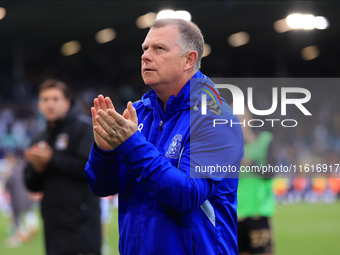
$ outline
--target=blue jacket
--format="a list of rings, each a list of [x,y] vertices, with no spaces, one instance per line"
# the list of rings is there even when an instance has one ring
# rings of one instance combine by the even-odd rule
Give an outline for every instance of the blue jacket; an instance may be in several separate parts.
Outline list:
[[[138,131],[114,150],[108,152],[102,151],[94,144],[85,169],[86,177],[93,193],[98,196],[106,196],[119,193],[119,249],[121,254],[153,254],[157,255],[198,254],[238,254],[237,241],[237,195],[238,179],[228,173],[215,176],[202,171],[200,178],[191,178],[189,169],[194,173],[197,166],[234,166],[238,171],[243,154],[243,137],[240,125],[217,125],[213,128],[212,121],[215,118],[229,119],[238,122],[237,116],[232,115],[232,110],[224,100],[222,106],[223,115],[214,115],[207,109],[207,115],[201,115],[199,100],[204,90],[197,89],[197,81],[193,82],[188,81],[177,97],[171,96],[167,102],[165,113],[162,109],[162,104],[156,93],[152,90],[144,95],[141,101],[134,103],[139,123]],[[199,71],[192,77],[205,82],[212,82]]]

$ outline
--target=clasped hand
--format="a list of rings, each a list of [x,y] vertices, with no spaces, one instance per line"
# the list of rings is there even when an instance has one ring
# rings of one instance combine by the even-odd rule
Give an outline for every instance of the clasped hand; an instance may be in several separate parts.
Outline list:
[[[45,172],[46,168],[46,167],[51,160],[53,156],[53,151],[52,149],[46,141],[40,141],[39,143],[35,144],[34,143],[31,147],[24,151],[24,155],[27,162],[31,163],[33,166],[33,168],[36,172],[41,174]]]
[[[95,141],[98,147],[103,150],[111,150],[116,148],[130,137],[137,131],[138,125],[138,120],[136,111],[131,102],[128,102],[127,107],[122,115],[116,112],[111,100],[109,97],[104,98],[101,94],[98,98],[94,99],[94,107],[91,108],[94,136]]]

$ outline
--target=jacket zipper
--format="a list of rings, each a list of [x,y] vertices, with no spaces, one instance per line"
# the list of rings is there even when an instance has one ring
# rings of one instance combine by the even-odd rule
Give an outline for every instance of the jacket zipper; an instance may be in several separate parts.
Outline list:
[[[163,123],[162,119],[159,124],[159,131],[163,130],[162,129]]]

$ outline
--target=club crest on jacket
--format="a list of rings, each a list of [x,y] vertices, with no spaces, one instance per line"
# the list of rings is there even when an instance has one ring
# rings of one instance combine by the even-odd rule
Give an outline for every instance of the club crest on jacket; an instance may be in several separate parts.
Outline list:
[[[55,144],[55,148],[58,150],[65,150],[68,146],[69,139],[69,135],[65,133],[62,133],[57,136]]]
[[[178,134],[174,136],[171,143],[170,144],[167,152],[166,153],[166,157],[172,159],[177,159],[179,156],[181,147],[182,135],[180,134]]]

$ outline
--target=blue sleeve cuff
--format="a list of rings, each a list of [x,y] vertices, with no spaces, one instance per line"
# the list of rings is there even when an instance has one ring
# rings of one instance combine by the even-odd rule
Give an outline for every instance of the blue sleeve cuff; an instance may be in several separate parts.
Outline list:
[[[114,151],[121,155],[123,157],[129,154],[133,151],[140,145],[142,141],[144,142],[146,141],[145,138],[141,132],[137,131],[135,133],[124,142],[115,149]]]
[[[99,148],[95,142],[94,141],[92,148],[93,153],[94,151],[95,156],[100,157],[111,158],[115,156],[116,154],[115,150],[113,150],[105,151]]]

